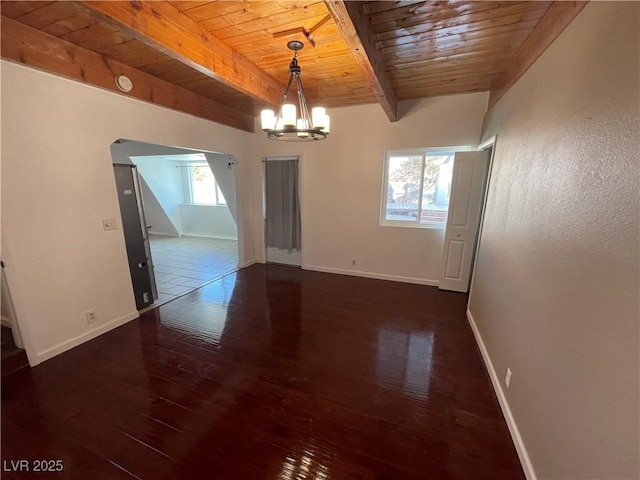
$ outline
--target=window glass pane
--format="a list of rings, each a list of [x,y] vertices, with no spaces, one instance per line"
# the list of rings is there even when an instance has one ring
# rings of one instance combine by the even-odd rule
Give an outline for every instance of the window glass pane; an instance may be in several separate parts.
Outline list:
[[[424,178],[424,182],[420,223],[425,224],[440,223],[438,224],[446,223],[448,211],[451,187],[454,153],[442,153],[440,154],[427,154],[425,163]]]
[[[192,197],[192,202],[198,204],[215,204],[216,186],[213,174],[208,166],[191,166],[191,173]]]
[[[419,201],[422,166],[422,156],[390,156],[388,162],[388,182],[386,216],[386,220],[418,222]]]

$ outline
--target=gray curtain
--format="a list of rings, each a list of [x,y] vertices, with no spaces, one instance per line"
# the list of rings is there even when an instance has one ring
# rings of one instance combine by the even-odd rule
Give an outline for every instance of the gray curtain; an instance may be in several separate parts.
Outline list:
[[[265,165],[265,203],[266,225],[266,246],[290,250],[301,250],[301,234],[299,201],[298,160],[266,160]]]

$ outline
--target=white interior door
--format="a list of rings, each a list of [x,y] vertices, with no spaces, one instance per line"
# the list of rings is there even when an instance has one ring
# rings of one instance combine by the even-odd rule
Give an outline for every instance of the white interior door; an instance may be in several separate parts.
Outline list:
[[[481,208],[482,194],[489,157],[489,151],[479,151],[475,152],[459,152],[455,153],[449,211],[445,236],[442,264],[442,275],[439,282],[439,289],[463,292],[468,291],[474,246],[477,238]]]

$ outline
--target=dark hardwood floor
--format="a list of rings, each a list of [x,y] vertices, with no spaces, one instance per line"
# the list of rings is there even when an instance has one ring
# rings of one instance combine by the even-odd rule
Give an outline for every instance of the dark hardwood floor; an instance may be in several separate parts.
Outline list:
[[[22,370],[2,380],[2,478],[155,479],[327,480],[332,479],[518,479],[525,478],[465,315],[466,295],[440,291],[436,288],[321,273],[280,266],[253,265],[145,314],[140,318],[29,370]],[[62,473],[34,474],[34,460],[62,460]],[[12,467],[17,460],[29,460],[30,472],[16,473]]]

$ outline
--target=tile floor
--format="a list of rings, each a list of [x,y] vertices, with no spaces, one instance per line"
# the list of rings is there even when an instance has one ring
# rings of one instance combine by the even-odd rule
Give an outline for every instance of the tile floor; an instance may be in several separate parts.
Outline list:
[[[150,235],[150,244],[155,271],[158,299],[154,302],[153,307],[164,304],[221,276],[237,269],[237,241],[194,237],[171,237],[155,235]]]

